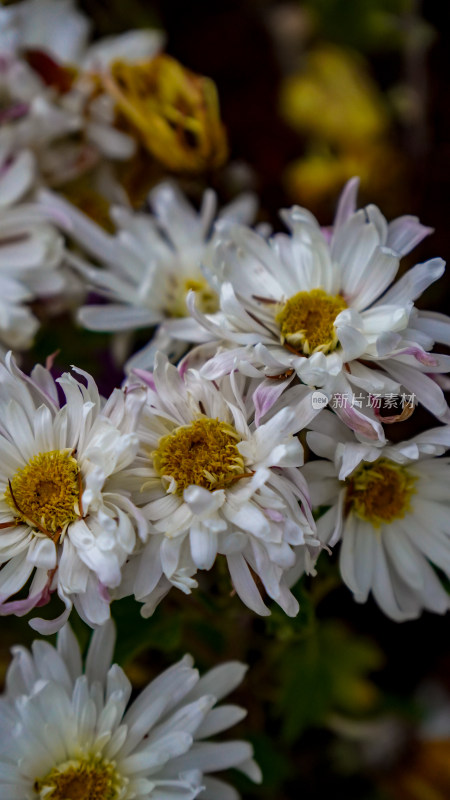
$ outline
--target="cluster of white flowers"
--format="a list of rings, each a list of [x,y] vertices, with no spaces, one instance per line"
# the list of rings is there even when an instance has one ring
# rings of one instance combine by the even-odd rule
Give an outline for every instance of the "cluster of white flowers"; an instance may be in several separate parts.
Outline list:
[[[332,230],[321,230],[308,212],[297,207],[284,215],[294,233],[274,235],[268,239],[241,223],[253,205],[247,197],[233,205],[211,231],[214,197],[208,192],[199,217],[172,183],[157,187],[150,198],[156,215],[114,208],[119,231],[112,237],[54,193],[43,193],[41,208],[62,220],[61,228],[84,249],[84,257],[66,253],[81,275],[115,302],[81,308],[79,319],[90,327],[116,331],[153,325],[155,336],[131,364],[124,387],[102,401],[90,376],[58,378],[67,400],[61,407],[51,374],[39,366],[28,379],[9,356],[0,374],[2,517],[0,588],[1,613],[23,613],[43,603],[55,590],[67,608],[57,621],[32,620],[40,630],[55,630],[67,619],[72,603],[90,625],[102,624],[108,617],[110,600],[133,594],[148,617],[172,586],[190,594],[201,570],[210,570],[218,557],[224,555],[234,589],[248,607],[260,614],[269,614],[261,589],[293,617],[299,606],[290,589],[303,572],[313,575],[318,554],[341,540],[341,575],[360,603],[370,592],[387,615],[400,620],[418,616],[424,608],[443,613],[450,602],[435,568],[450,576],[450,526],[446,518],[446,460],[441,458],[450,444],[448,409],[438,379],[447,367],[448,357],[431,352],[435,340],[450,343],[450,323],[444,316],[416,310],[412,301],[444,268],[439,258],[413,268],[391,287],[400,257],[429,232],[413,217],[400,218],[389,225],[374,206],[355,212],[355,180],[345,188]],[[386,424],[412,414],[416,397],[445,424],[395,446],[386,441]],[[370,399],[388,392],[400,397],[408,390],[410,401],[386,417]],[[176,367],[157,346],[162,343],[173,357],[170,346],[176,336],[184,350],[198,340]],[[309,452],[319,457],[303,466],[304,454],[298,435],[306,429]],[[325,408],[314,402],[318,389],[324,402],[346,395],[348,401]],[[33,576],[26,600],[15,597]],[[88,255],[103,259],[103,269],[87,262]],[[313,508],[324,511],[316,525]],[[366,403],[354,401],[356,388]],[[217,303],[217,310],[197,307]]]
[[[30,148],[37,154],[41,179],[46,183],[58,185],[78,176],[103,159],[128,159],[136,150],[136,139],[115,127],[115,103],[105,91],[99,91],[98,78],[114,60],[125,57],[130,63],[157,55],[164,43],[164,35],[159,31],[131,31],[121,36],[105,38],[90,45],[91,22],[75,6],[74,0],[26,0],[0,11],[0,48],[2,55],[0,78],[3,101],[0,122],[13,132],[15,148]]]
[[[132,687],[123,670],[116,664],[111,665],[115,638],[113,626],[109,623],[96,631],[92,638],[83,672],[79,646],[69,626],[62,628],[56,649],[42,640],[34,641],[31,653],[23,647],[16,647],[6,680],[6,693],[0,700],[0,793],[3,800],[167,800],[194,800],[200,793],[203,800],[235,800],[238,796],[230,785],[210,775],[231,768],[238,769],[257,783],[261,779],[250,745],[243,741],[204,741],[238,723],[246,713],[237,705],[215,705],[242,682],[246,668],[238,662],[230,662],[215,668],[200,678],[189,655],[154,679],[130,705]]]
[[[243,197],[213,224],[214,196],[207,192],[199,217],[173,184],[163,183],[149,197],[155,214],[114,208],[118,232],[111,236],[60,197],[47,191],[40,196],[46,210],[65,219],[63,228],[85,255],[68,254],[68,260],[109,303],[81,308],[78,320],[93,329],[123,331],[154,326],[149,345],[128,363],[124,409],[133,397],[146,395],[134,429],[139,443],[135,460],[112,479],[119,493],[124,491],[147,523],[146,534],[138,537],[133,548],[118,558],[124,564],[114,597],[134,594],[148,616],[172,585],[187,593],[197,586],[196,573],[211,568],[219,554],[225,556],[235,590],[249,608],[261,614],[269,613],[260,593],[261,588],[292,616],[299,608],[290,588],[303,572],[314,574],[317,555],[342,540],[340,563],[343,578],[359,602],[365,602],[370,591],[385,613],[398,620],[416,617],[425,609],[446,612],[449,600],[436,569],[450,576],[450,526],[446,518],[446,450],[450,445],[449,412],[441,386],[450,357],[434,352],[435,342],[450,344],[450,321],[442,315],[417,310],[413,304],[422,291],[444,271],[440,258],[415,266],[394,282],[401,258],[431,231],[409,215],[388,224],[376,206],[356,210],[357,181],[352,179],[343,192],[332,229],[322,229],[308,211],[296,207],[281,214],[293,232],[266,237],[242,222],[252,212],[252,199]],[[437,417],[442,426],[393,447],[385,437],[390,423],[409,418],[418,402]],[[307,428],[309,453],[320,457],[303,466],[303,449],[297,435]],[[398,398],[400,406],[386,414],[375,398]],[[176,368],[166,357],[176,359],[196,341]],[[315,524],[312,507],[325,512]]]
[[[14,151],[14,133],[7,127],[1,127],[0,132],[0,354],[4,356],[8,348],[26,349],[30,346],[39,325],[38,320],[28,305],[31,300],[61,293],[64,287],[63,272],[57,268],[61,265],[63,250],[62,237],[46,219],[42,210],[28,196],[32,189],[35,177],[35,158],[29,150]]]
[[[157,31],[137,31],[89,45],[90,21],[75,8],[73,0],[27,0],[16,5],[0,9],[0,276],[0,351],[3,356],[9,347],[23,351],[31,346],[39,325],[38,319],[30,307],[30,303],[58,296],[70,305],[69,295],[80,291],[80,284],[62,265],[62,240],[53,223],[34,202],[37,189],[43,186],[63,186],[90,171],[90,180],[99,183],[105,191],[125,197],[108,172],[110,161],[129,159],[136,150],[136,139],[116,128],[114,101],[104,92],[99,92],[94,78],[112,61],[126,55],[129,60],[149,58],[159,51],[163,43],[163,35]]]
[[[338,543],[340,573],[358,603],[371,595],[385,614],[398,621],[419,617],[423,610],[446,613],[450,599],[442,577],[450,578],[450,411],[444,396],[450,357],[435,351],[437,343],[450,346],[450,318],[414,307],[415,300],[444,273],[444,262],[438,257],[398,274],[401,260],[432,231],[410,215],[388,222],[375,205],[357,210],[357,178],[344,187],[332,227],[323,229],[309,211],[296,206],[280,213],[289,232],[270,233],[265,226],[255,227],[256,200],[244,193],[217,213],[216,192],[205,190],[199,212],[172,179],[153,186],[143,210],[134,210],[110,169],[112,161],[132,158],[138,138],[117,124],[115,96],[107,91],[111,63],[151,62],[163,45],[162,33],[142,30],[89,45],[90,25],[71,0],[29,0],[0,10],[0,363],[0,615],[26,615],[56,598],[56,619],[31,618],[30,625],[44,635],[60,631],[57,650],[38,640],[30,653],[18,647],[8,674],[6,695],[0,701],[0,792],[3,799],[192,800],[235,800],[237,793],[208,773],[234,766],[259,781],[250,746],[242,742],[206,743],[202,740],[231,726],[243,716],[237,706],[212,707],[242,680],[243,666],[229,663],[199,680],[188,656],[162,675],[126,710],[131,688],[119,666],[109,668],[114,642],[110,602],[133,595],[147,618],[173,587],[188,596],[219,559],[228,568],[230,589],[255,613],[268,616],[272,599],[292,618],[300,611],[294,587],[303,573],[313,579]],[[13,352],[30,348],[40,322],[29,303],[69,294],[76,284],[76,322],[89,330],[114,333],[115,358],[124,364],[125,382],[105,399],[92,376],[78,367],[54,380],[51,357],[28,375],[18,367]],[[72,202],[63,187],[95,166],[109,209],[108,231]],[[389,425],[409,419],[420,404],[439,424],[406,440],[389,442]],[[73,608],[95,631],[83,676],[79,651],[67,621]],[[147,330],[148,343],[136,353],[134,334]]]

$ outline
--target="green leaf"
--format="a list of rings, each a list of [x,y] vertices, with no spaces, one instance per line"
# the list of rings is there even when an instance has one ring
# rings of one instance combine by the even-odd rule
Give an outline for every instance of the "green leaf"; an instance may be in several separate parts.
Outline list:
[[[371,640],[357,637],[337,621],[328,621],[317,625],[303,641],[299,641],[279,654],[279,678],[281,689],[278,704],[278,711],[283,717],[283,735],[287,741],[292,741],[299,737],[307,727],[324,725],[328,716],[333,713],[352,715],[365,715],[373,711],[379,700],[378,691],[370,679],[370,673],[380,668],[383,662],[382,656],[376,645]]]

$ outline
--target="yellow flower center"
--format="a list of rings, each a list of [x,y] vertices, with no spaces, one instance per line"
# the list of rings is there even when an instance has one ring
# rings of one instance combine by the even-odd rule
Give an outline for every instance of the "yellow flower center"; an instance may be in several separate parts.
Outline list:
[[[114,763],[103,759],[89,757],[81,759],[67,761],[51,770],[45,778],[36,781],[34,787],[37,797],[41,800],[119,800],[123,794],[122,790],[128,781],[117,774]]]
[[[320,351],[328,353],[335,349],[339,343],[334,323],[338,314],[348,307],[345,301],[341,296],[330,295],[321,289],[314,289],[308,292],[302,291],[289,298],[275,318],[280,327],[280,336],[282,343],[286,342],[299,352],[308,355]]]
[[[154,467],[170,491],[180,494],[190,485],[200,486],[210,491],[224,488],[244,475],[244,461],[236,445],[240,441],[240,437],[234,427],[217,419],[201,418],[188,425],[176,428],[172,433],[160,439],[157,450],[152,453]]]
[[[361,519],[370,523],[377,528],[384,524],[388,524],[397,519],[403,518],[410,509],[410,500],[415,491],[416,478],[410,474],[406,468],[382,457],[373,463],[363,462],[347,480],[346,507],[347,512],[353,512]]]
[[[69,524],[82,515],[80,508],[81,480],[79,468],[71,449],[40,453],[30,459],[27,465],[15,473],[4,495],[4,500],[16,513],[16,518],[38,530],[53,539],[63,533]]]
[[[169,287],[168,306],[168,314],[172,317],[185,317],[189,315],[186,300],[188,292],[192,290],[196,292],[196,307],[203,313],[214,313],[219,307],[217,294],[209,285],[205,278],[199,272],[198,275],[173,282],[173,287]]]

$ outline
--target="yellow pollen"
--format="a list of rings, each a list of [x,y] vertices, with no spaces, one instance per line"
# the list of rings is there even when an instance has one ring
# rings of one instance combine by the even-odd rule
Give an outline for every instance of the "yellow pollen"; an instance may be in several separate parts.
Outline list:
[[[346,505],[346,511],[355,513],[359,518],[370,523],[377,528],[384,524],[388,524],[397,519],[403,518],[410,509],[410,500],[415,491],[414,487],[416,479],[406,468],[393,462],[386,458],[380,458],[373,463],[365,462],[357,468],[347,480]]]
[[[81,484],[79,468],[71,449],[40,453],[30,459],[26,466],[17,471],[4,495],[4,500],[15,511],[17,519],[37,529],[51,538],[63,533],[69,524],[81,515],[79,504]]]
[[[156,449],[152,454],[154,468],[172,492],[180,494],[190,485],[200,486],[210,491],[224,488],[245,475],[244,461],[236,445],[240,442],[240,437],[234,427],[222,421],[205,417],[185,426],[178,427],[170,434],[161,438]],[[177,483],[173,489],[171,478]]]
[[[116,771],[114,763],[95,757],[90,757],[78,760],[70,760],[52,769],[48,775],[41,780],[37,780],[34,785],[35,792],[40,800],[118,800],[122,795],[122,789],[126,782]]]
[[[286,342],[304,355],[310,355],[319,351],[328,353],[337,348],[338,340],[334,323],[338,314],[348,307],[345,301],[341,296],[330,295],[321,289],[314,289],[308,292],[302,291],[289,298],[275,318],[280,327],[280,337],[282,343]]]

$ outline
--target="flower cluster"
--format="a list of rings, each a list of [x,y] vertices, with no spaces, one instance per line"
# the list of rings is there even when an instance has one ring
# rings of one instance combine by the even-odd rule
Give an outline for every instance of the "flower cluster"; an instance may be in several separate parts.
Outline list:
[[[7,691],[0,701],[0,789],[3,800],[33,799],[46,800],[146,800],[150,798],[165,800],[194,800],[200,793],[204,800],[223,799],[236,796],[231,787],[211,774],[234,767],[259,783],[260,772],[252,757],[252,747],[244,741],[204,741],[232,727],[245,716],[245,711],[237,705],[215,705],[242,682],[246,668],[238,662],[225,663],[200,677],[189,655],[154,679],[130,705],[131,684],[118,664],[111,665],[115,637],[113,625],[108,623],[93,634],[83,672],[79,646],[68,624],[60,632],[56,649],[42,640],[34,641],[32,652],[17,646],[7,677]]]
[[[212,233],[213,194],[207,195],[199,218],[172,183],[159,186],[152,193],[155,215],[114,208],[120,231],[111,236],[57,195],[45,192],[38,207],[62,218],[61,229],[85,250],[83,257],[67,250],[66,260],[114,302],[81,308],[78,319],[91,327],[124,331],[143,326],[155,327],[148,346],[129,362],[127,383],[103,401],[89,376],[86,384],[66,374],[57,380],[67,399],[61,406],[51,374],[39,366],[28,379],[9,356],[1,374],[2,522],[1,613],[22,613],[43,603],[55,589],[67,608],[57,623],[32,622],[47,631],[64,622],[73,603],[91,626],[108,619],[110,599],[134,594],[147,617],[173,585],[187,594],[198,586],[196,575],[224,555],[234,589],[249,608],[260,614],[269,614],[261,589],[291,616],[299,610],[290,588],[304,571],[314,576],[318,553],[342,540],[340,572],[358,601],[365,601],[370,590],[387,615],[399,620],[418,616],[424,608],[444,612],[449,600],[434,568],[450,574],[444,459],[440,458],[450,444],[447,406],[440,383],[449,358],[432,350],[436,341],[450,343],[450,325],[446,317],[417,310],[413,304],[422,289],[443,272],[439,258],[412,268],[394,283],[400,258],[429,232],[416,218],[404,217],[388,224],[375,206],[355,211],[356,181],[351,181],[342,194],[333,228],[324,231],[306,210],[295,208],[282,214],[292,234],[275,233],[269,239],[242,223],[252,203],[244,198],[218,220]],[[444,425],[393,446],[385,437],[390,423],[408,418],[420,402]],[[305,429],[309,452],[320,457],[303,466],[304,452],[298,436]],[[195,340],[203,342],[191,348],[177,366],[169,362]],[[429,533],[419,533],[427,516],[435,520]],[[85,260],[102,252],[103,269]],[[15,597],[33,576],[26,600]],[[312,508],[326,510],[316,524]]]
[[[26,0],[0,10],[0,483],[0,616],[31,614],[31,626],[43,635],[59,632],[57,648],[38,640],[30,652],[16,648],[0,707],[0,793],[4,800],[194,800],[236,800],[236,792],[209,774],[234,766],[256,782],[260,774],[246,742],[204,742],[242,719],[240,707],[214,705],[239,684],[245,669],[236,662],[216,668],[200,680],[189,656],[156,678],[129,707],[131,684],[117,664],[112,666],[114,602],[131,596],[147,619],[168,594],[187,605],[192,593],[210,591],[264,617],[278,604],[278,618],[298,616],[301,575],[312,585],[335,548],[341,576],[359,604],[372,597],[384,614],[397,622],[419,617],[424,610],[444,614],[450,605],[445,579],[450,579],[450,410],[445,399],[450,361],[441,346],[450,346],[450,318],[415,306],[426,288],[444,274],[445,263],[438,257],[406,269],[402,259],[433,231],[409,214],[388,222],[376,205],[357,208],[358,179],[352,178],[343,189],[332,226],[323,228],[308,209],[297,206],[279,212],[285,231],[257,223],[257,201],[242,182],[234,196],[218,181],[191,192],[193,177],[222,166],[228,151],[213,81],[188,71],[164,52],[161,31],[136,31],[91,43],[89,22],[71,0]],[[123,369],[123,384],[111,390],[79,366],[58,374],[54,354],[27,372],[19,354],[31,347],[41,321],[55,314],[53,302],[85,330],[113,334],[110,363]],[[73,610],[94,632],[83,674],[80,652],[67,621]],[[420,406],[429,427],[406,437],[401,427]]]

